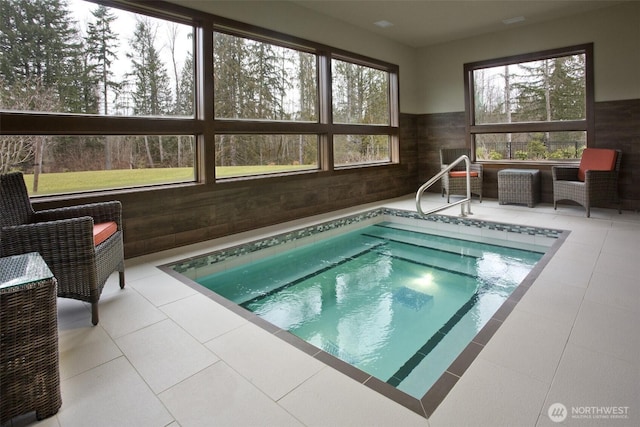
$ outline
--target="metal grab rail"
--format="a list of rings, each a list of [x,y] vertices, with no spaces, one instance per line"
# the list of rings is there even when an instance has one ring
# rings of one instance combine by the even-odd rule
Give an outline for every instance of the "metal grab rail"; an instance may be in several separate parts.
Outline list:
[[[470,161],[467,155],[462,155],[420,187],[416,194],[416,210],[422,215],[429,215],[459,204],[461,205],[461,216],[473,215],[470,209],[471,194],[470,177]],[[423,212],[420,201],[424,191],[430,187],[443,176],[451,171],[460,161],[465,161],[466,171],[466,198],[455,202],[449,203],[439,207]],[[467,209],[466,214],[464,207],[466,203]]]

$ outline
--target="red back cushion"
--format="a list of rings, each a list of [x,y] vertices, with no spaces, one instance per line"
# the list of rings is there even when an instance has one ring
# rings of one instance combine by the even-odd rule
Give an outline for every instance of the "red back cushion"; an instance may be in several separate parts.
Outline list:
[[[617,150],[608,149],[586,148],[583,152],[578,172],[578,178],[581,182],[585,180],[585,172],[588,170],[592,170],[609,171],[614,170],[616,162],[617,154]]]
[[[466,171],[451,171],[449,174],[449,176],[455,178],[462,177],[466,177]],[[477,177],[479,176],[478,172],[474,171],[470,171],[469,176],[472,177]]]
[[[93,233],[94,241],[94,245],[96,246],[103,242],[107,239],[117,231],[117,223],[113,221],[109,222],[94,224]]]

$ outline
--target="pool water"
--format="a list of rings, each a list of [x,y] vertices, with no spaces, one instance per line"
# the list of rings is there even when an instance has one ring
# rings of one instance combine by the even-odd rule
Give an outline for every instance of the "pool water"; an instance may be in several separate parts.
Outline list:
[[[258,315],[269,322],[418,399],[422,397],[488,321],[544,254],[540,248],[523,249],[432,235],[415,226],[388,222],[382,222],[198,279],[198,283]]]

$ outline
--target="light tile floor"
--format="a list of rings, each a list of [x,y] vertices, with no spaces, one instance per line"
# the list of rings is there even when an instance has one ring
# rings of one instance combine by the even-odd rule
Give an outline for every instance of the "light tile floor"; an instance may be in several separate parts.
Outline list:
[[[565,405],[568,416],[561,425],[586,426],[640,426],[640,333],[640,214],[595,208],[588,220],[580,207],[562,206],[556,211],[546,203],[533,208],[511,205],[500,206],[495,199],[472,203],[473,218],[571,230],[569,237],[482,352],[428,420],[363,386],[243,319],[156,268],[160,265],[269,234],[381,205],[415,210],[413,195],[325,215],[128,260],[126,289],[119,290],[116,274],[110,278],[100,302],[100,324],[91,327],[88,304],[58,298],[62,407],[56,416],[37,423],[32,413],[6,423],[13,426],[265,426],[555,426],[547,411],[555,402]],[[443,203],[439,195],[426,194],[424,208]],[[457,216],[461,210],[457,205],[443,213]],[[603,415],[615,408],[619,418]]]

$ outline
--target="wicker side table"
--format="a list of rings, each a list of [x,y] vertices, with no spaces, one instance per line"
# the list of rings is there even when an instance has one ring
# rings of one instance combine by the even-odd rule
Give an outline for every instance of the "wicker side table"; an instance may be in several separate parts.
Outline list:
[[[56,290],[56,279],[38,253],[29,253],[0,259],[0,425],[16,416],[34,411],[39,420],[56,414],[61,405],[58,341]]]
[[[540,189],[540,172],[536,169],[503,169],[498,172],[498,193],[500,206],[508,203],[521,204],[525,204],[532,209],[539,201]]]

